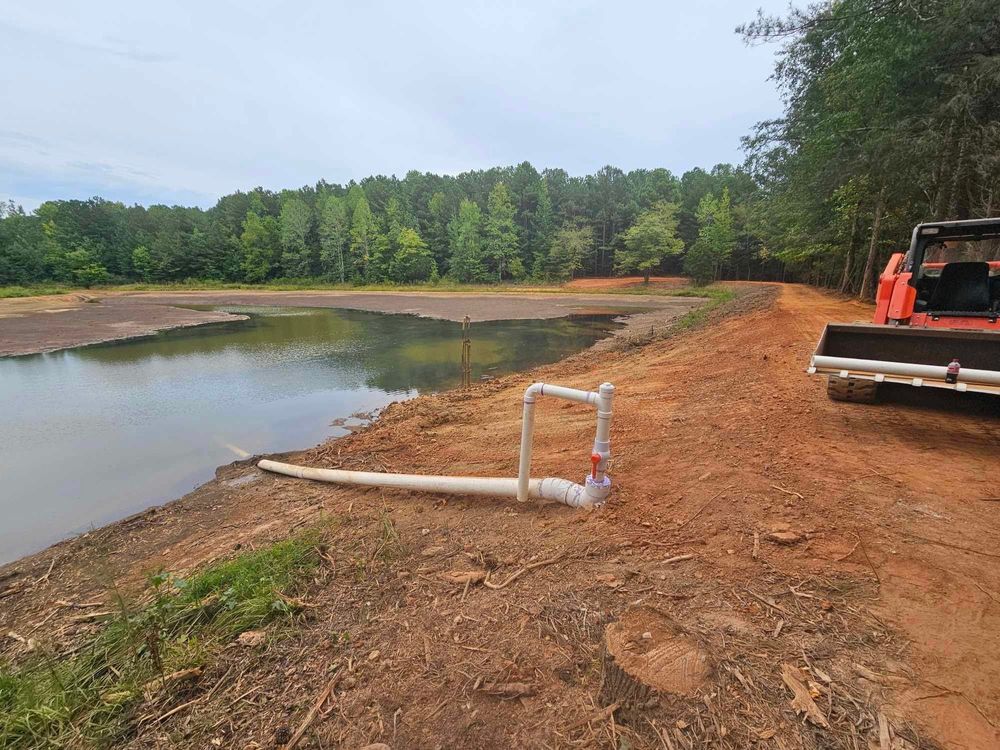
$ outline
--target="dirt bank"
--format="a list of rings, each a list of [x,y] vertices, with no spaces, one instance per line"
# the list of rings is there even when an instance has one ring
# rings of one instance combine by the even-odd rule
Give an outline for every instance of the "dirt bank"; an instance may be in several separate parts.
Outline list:
[[[445,292],[281,292],[225,290],[220,291],[127,293],[109,292],[0,300],[0,356],[23,355],[145,335],[173,328],[242,319],[225,313],[184,309],[178,305],[276,305],[294,307],[328,307],[391,313],[403,313],[460,322],[467,314],[473,321],[516,319],[545,319],[598,310],[651,310],[665,313],[666,317],[682,314],[700,303],[698,299],[647,295],[510,293],[476,294]]]
[[[374,741],[400,748],[612,747],[657,748],[991,748],[1000,746],[996,725],[1000,710],[1000,504],[996,503],[998,419],[993,402],[967,400],[959,411],[894,402],[865,407],[827,401],[821,383],[802,371],[824,321],[864,318],[867,309],[804,287],[784,286],[772,304],[763,287],[714,325],[646,345],[583,354],[534,372],[391,406],[370,429],[295,455],[296,462],[320,466],[491,475],[515,473],[522,389],[534,378],[585,388],[610,379],[619,387],[613,433],[615,493],[607,506],[597,511],[351,489],[262,475],[247,463],[222,468],[216,481],[176,503],[54,547],[0,571],[0,632],[38,639],[57,651],[72,647],[94,628],[70,603],[106,602],[111,582],[130,591],[151,568],[182,570],[286,535],[323,517],[334,518],[327,571],[316,581],[298,626],[277,631],[256,651],[233,647],[208,666],[197,685],[148,709],[157,721],[139,726],[132,747],[269,747],[301,723],[327,683],[331,664],[350,673],[313,722],[301,747],[359,747]],[[536,474],[575,477],[585,472],[594,416],[581,406],[543,402],[537,415]],[[662,691],[638,692],[603,659],[603,632],[610,622],[627,661]],[[498,582],[532,562],[544,563],[500,589],[446,583],[441,572],[492,569]],[[395,553],[379,563],[388,523],[399,537]],[[25,640],[3,640],[8,657],[24,655]],[[810,719],[792,710],[793,685]]]

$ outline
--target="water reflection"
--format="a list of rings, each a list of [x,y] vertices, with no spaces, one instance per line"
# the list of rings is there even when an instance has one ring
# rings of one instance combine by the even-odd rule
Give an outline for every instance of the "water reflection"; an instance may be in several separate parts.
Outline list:
[[[225,307],[219,309],[251,315],[249,320],[167,332],[151,337],[0,361],[0,562],[10,560],[91,525],[100,525],[184,493],[211,476],[215,466],[237,459],[236,450],[252,454],[305,447],[344,431],[329,424],[334,418],[374,409],[417,392],[457,386],[461,380],[461,325],[450,322],[347,310]],[[614,326],[609,315],[540,321],[498,321],[472,325],[472,375],[499,374],[553,361],[590,345]]]

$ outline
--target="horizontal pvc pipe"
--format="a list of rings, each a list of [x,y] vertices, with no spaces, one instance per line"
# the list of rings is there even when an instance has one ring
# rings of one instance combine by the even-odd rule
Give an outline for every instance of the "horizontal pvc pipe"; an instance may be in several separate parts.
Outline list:
[[[813,355],[812,362],[813,367],[834,370],[852,370],[910,377],[945,380],[947,375],[947,367],[898,362]],[[957,377],[959,382],[1000,384],[1000,372],[962,367]]]
[[[599,397],[598,393],[538,382],[533,384],[527,388],[525,395],[525,400],[533,399],[534,395],[544,395],[589,404],[595,404]]]
[[[437,493],[461,494],[487,496],[517,497],[518,480],[511,478],[494,478],[438,476],[351,471],[307,467],[264,459],[257,464],[260,469],[271,472],[304,479],[348,485],[392,488]],[[595,504],[603,500],[607,492],[591,492],[585,487],[561,478],[529,479],[528,486],[528,495],[533,498],[553,500],[575,507],[581,507]]]

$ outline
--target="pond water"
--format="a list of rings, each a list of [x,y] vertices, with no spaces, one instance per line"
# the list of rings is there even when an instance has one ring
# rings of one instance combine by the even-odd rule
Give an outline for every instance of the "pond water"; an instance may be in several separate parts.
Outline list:
[[[249,320],[168,331],[151,337],[0,360],[0,563],[15,559],[70,535],[96,527],[179,496],[212,477],[217,466],[252,454],[300,449],[346,432],[342,419],[424,392],[460,386],[461,324],[409,316],[326,309],[212,307],[250,316]],[[592,344],[616,326],[609,313],[557,319],[483,322],[472,324],[472,376],[497,375],[555,361]]]

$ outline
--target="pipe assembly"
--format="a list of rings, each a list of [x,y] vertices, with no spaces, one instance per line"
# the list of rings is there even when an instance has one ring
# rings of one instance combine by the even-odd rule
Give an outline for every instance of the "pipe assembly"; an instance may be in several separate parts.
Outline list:
[[[338,470],[306,467],[264,459],[257,464],[263,470],[300,478],[348,485],[405,489],[436,493],[515,497],[522,502],[530,498],[553,500],[574,507],[590,507],[602,505],[610,492],[611,481],[607,474],[610,458],[610,426],[615,387],[609,383],[602,384],[597,391],[586,391],[542,383],[534,383],[526,389],[523,401],[522,430],[518,474],[517,479],[422,475]],[[535,403],[538,396],[550,396],[595,406],[597,413],[597,425],[595,438],[590,456],[591,467],[582,485],[560,478],[530,479]]]

